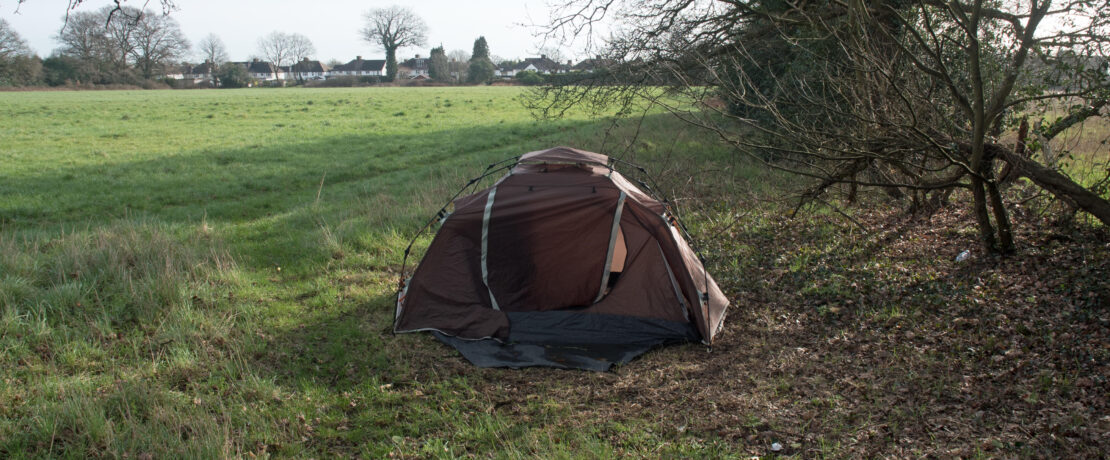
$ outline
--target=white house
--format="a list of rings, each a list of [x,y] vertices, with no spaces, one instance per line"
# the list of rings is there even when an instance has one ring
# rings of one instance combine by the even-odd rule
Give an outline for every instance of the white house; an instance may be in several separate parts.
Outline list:
[[[305,58],[303,60],[291,66],[289,74],[290,78],[298,80],[325,80],[329,71],[327,65],[318,61]]]
[[[423,58],[418,54],[413,58],[400,63],[399,69],[407,72],[407,78],[430,77],[430,58]]]
[[[326,71],[326,77],[331,78],[341,76],[382,76],[386,74],[386,60],[363,60],[361,56],[357,56],[356,59]]]
[[[514,65],[500,68],[495,71],[495,75],[505,78],[509,78],[513,77],[518,73],[526,71],[533,71],[537,73],[545,74],[564,73],[569,66],[565,67],[544,55],[542,55],[538,58],[528,58]]]
[[[213,75],[215,70],[215,66],[211,61],[207,61],[192,67],[183,74],[183,79],[192,81],[193,83],[210,82],[214,81]]]
[[[285,72],[279,67],[269,62],[254,59],[253,61],[247,64],[247,71],[251,78],[260,81],[276,81],[285,79]]]
[[[166,64],[163,68],[163,77],[168,79],[181,80],[185,79],[185,74],[188,73],[192,66],[186,63],[178,65],[174,64]]]

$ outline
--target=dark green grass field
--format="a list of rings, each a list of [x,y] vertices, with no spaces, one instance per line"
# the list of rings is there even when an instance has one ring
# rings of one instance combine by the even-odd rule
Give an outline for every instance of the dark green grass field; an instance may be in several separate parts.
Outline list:
[[[488,458],[949,457],[1096,457],[1110,449],[1105,386],[1110,373],[1108,249],[1106,230],[1081,223],[1061,227],[1027,203],[1022,186],[1010,190],[1022,253],[1005,261],[977,253],[975,231],[959,203],[929,214],[907,215],[888,206],[813,209],[792,219],[794,179],[762,171],[665,115],[614,120],[610,114],[574,114],[560,121],[535,121],[519,102],[527,94],[518,88],[365,88],[190,91],[0,92],[0,458],[330,458]],[[611,373],[476,368],[426,334],[392,335],[393,297],[407,241],[458,187],[497,160],[556,145],[568,145],[637,161],[652,170],[684,216],[714,275],[734,305],[714,349],[694,344],[658,349]],[[965,248],[974,255],[964,264],[952,261]]]

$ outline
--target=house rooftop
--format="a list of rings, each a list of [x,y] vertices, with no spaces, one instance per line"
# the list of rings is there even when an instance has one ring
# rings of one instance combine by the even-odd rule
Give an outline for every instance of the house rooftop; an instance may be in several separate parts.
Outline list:
[[[364,60],[360,55],[356,59],[344,64],[335,67],[331,70],[340,71],[381,71],[386,65],[386,60]]]
[[[328,66],[325,64],[317,60],[309,60],[308,58],[304,58],[303,60],[291,66],[291,71],[298,73],[312,73],[310,72],[322,73],[328,71]]]
[[[255,60],[248,64],[247,68],[249,73],[264,74],[275,74],[279,72],[279,67],[270,62]]]
[[[546,71],[553,72],[561,69],[561,65],[557,62],[549,58],[545,54],[537,58],[527,58],[509,68],[512,70],[524,70],[531,65],[540,71]]]

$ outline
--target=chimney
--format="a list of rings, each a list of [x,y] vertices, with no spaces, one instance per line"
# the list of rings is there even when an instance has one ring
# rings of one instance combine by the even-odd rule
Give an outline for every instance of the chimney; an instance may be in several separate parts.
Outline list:
[[[256,63],[260,61],[259,60],[258,58],[254,58],[253,57],[252,62]]]
[[[362,56],[360,55],[358,56],[356,56],[356,60],[360,60],[360,61],[362,60]]]
[[[420,54],[416,54],[415,57],[415,59],[420,59],[421,57],[421,55]]]
[[[567,67],[572,66],[572,60],[568,59],[566,65],[569,66]]]

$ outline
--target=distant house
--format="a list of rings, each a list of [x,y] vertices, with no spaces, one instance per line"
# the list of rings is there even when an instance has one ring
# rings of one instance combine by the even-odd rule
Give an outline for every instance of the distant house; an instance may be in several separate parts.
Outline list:
[[[289,74],[290,78],[294,79],[307,81],[312,80],[324,80],[327,76],[329,69],[327,65],[317,60],[310,60],[306,57],[302,61],[298,62],[290,67]]]
[[[616,64],[616,60],[602,58],[599,56],[594,58],[584,59],[570,69],[573,71],[586,72],[591,72],[612,67]]]
[[[166,64],[163,69],[163,77],[168,79],[179,80],[184,80],[186,75],[192,66],[187,63],[183,63],[179,65],[175,64]]]
[[[406,60],[399,64],[399,70],[404,71],[402,73],[409,78],[416,78],[422,76],[427,77],[429,76],[430,58],[422,58],[418,53],[414,58]]]
[[[268,81],[276,81],[285,79],[285,72],[279,67],[270,62],[255,59],[247,64],[247,70],[250,77],[261,82]]]
[[[357,56],[356,59],[344,64],[336,66],[325,73],[327,78],[331,78],[341,76],[383,76],[386,72],[386,60],[364,60],[361,56]]]
[[[184,73],[183,78],[187,80],[191,80],[195,83],[208,82],[213,82],[216,66],[210,60],[205,62],[191,67]]]
[[[512,78],[518,73],[526,71],[531,71],[543,74],[549,74],[562,73],[566,72],[569,67],[569,60],[567,66],[560,65],[559,63],[549,58],[545,55],[542,55],[538,58],[527,58],[513,65],[500,68],[496,70],[496,75],[505,78]]]

